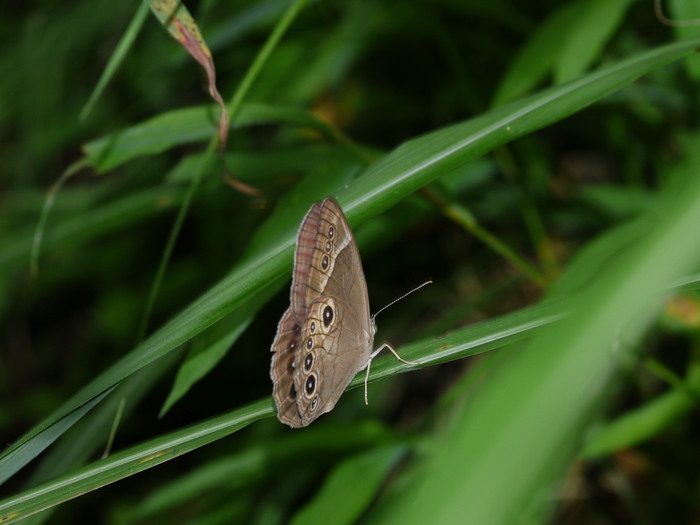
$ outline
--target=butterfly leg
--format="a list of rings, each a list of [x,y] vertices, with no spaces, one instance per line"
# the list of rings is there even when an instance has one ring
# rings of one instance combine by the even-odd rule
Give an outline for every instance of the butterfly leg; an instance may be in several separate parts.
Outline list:
[[[366,375],[364,385],[365,404],[368,405],[368,381],[370,372],[371,362],[384,348],[388,348],[395,357],[400,361],[406,364],[411,365],[417,365],[420,363],[405,360],[399,356],[392,346],[387,343],[384,343],[372,352],[369,358],[366,369]]]

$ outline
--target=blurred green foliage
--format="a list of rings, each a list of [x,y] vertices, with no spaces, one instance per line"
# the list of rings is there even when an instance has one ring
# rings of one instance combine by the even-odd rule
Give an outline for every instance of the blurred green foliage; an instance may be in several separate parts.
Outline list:
[[[87,492],[23,522],[170,523],[450,523],[695,523],[700,517],[700,453],[697,446],[700,249],[694,225],[700,223],[697,30],[664,26],[649,3],[626,0],[392,2],[355,0],[296,3],[287,0],[186,2],[214,56],[219,92],[230,101],[275,27],[293,4],[303,7],[264,63],[233,121],[226,154],[207,154],[217,115],[200,68],[150,14],[85,120],[78,118],[140,3],[74,0],[6,6],[0,21],[5,44],[0,52],[0,240],[0,436],[8,447],[0,460],[0,516],[15,519]],[[354,228],[363,257],[373,311],[429,277],[436,283],[381,313],[377,342],[388,341],[405,357],[427,365],[415,372],[386,356],[374,363],[368,408],[359,388],[346,393],[334,411],[304,430],[290,431],[270,415],[269,347],[287,302],[294,235],[309,204],[330,194],[339,198]],[[149,295],[178,211],[201,176],[149,314]],[[682,0],[663,5],[669,17],[699,16]],[[253,198],[232,188],[230,175],[261,191]],[[78,160],[86,165],[51,193],[62,173]],[[38,247],[35,273],[29,270],[32,246]],[[107,460],[99,459],[113,436]]]

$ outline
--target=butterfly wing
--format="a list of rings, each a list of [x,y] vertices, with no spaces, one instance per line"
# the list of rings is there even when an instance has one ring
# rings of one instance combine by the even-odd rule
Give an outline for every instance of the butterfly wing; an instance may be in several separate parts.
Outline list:
[[[278,418],[291,426],[305,426],[322,414],[331,410],[351,380],[366,364],[371,352],[374,330],[370,317],[367,289],[358,248],[344,214],[336,202],[330,198],[312,206],[302,223],[298,237],[290,307],[281,320],[273,346],[273,359],[271,373],[274,385],[273,392],[278,409]],[[296,402],[297,414],[293,413],[292,401]]]
[[[303,426],[296,402],[297,393],[293,377],[295,365],[295,352],[298,345],[300,325],[294,320],[290,306],[284,314],[279,322],[275,339],[272,346],[273,355],[270,375],[273,382],[273,395],[277,408],[279,420],[293,427],[299,427]]]

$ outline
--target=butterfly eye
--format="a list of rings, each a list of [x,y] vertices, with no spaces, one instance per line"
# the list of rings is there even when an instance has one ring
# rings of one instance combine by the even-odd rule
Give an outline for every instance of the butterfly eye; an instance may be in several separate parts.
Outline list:
[[[313,363],[313,356],[312,354],[308,354],[305,359],[304,363],[304,367],[306,371],[310,370],[311,367]]]
[[[325,307],[323,311],[323,322],[326,327],[328,327],[332,321],[334,316],[333,313],[333,309],[329,306],[325,306]]]
[[[311,406],[311,410],[315,410],[316,406],[317,406],[318,396],[316,396],[312,401]]]
[[[307,379],[305,385],[305,389],[308,396],[312,395],[315,389],[316,378],[315,378],[314,374],[311,374]]]
[[[316,328],[315,321],[312,321],[310,324],[310,330],[312,333],[315,332]]]
[[[335,230],[333,226],[330,226],[328,230],[328,236],[331,240],[332,239],[334,238]]]
[[[310,350],[313,346],[313,341],[311,337],[310,336],[307,340],[306,345],[307,349],[309,349]]]
[[[327,239],[325,246],[325,250],[326,252],[330,252],[332,248],[332,243],[328,240]]]
[[[321,265],[323,270],[327,270],[329,266],[329,259],[328,255],[325,255],[322,260],[322,261]]]

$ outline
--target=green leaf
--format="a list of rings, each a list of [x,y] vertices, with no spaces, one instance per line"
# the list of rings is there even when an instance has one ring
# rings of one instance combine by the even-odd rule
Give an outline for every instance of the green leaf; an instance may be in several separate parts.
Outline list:
[[[278,178],[280,173],[303,174],[320,169],[325,165],[332,163],[342,165],[353,162],[357,163],[357,156],[342,145],[306,145],[282,150],[275,150],[267,152],[263,156],[255,152],[242,152],[226,154],[226,163],[230,170],[236,177],[249,183],[258,183]],[[194,176],[196,169],[202,162],[202,154],[193,154],[185,157],[167,174],[167,181],[178,183],[191,180]]]
[[[650,191],[641,187],[630,187],[608,184],[598,184],[582,188],[578,195],[579,200],[597,211],[610,220],[620,220],[636,216],[645,211],[654,204],[656,196]]]
[[[529,93],[551,73],[556,58],[560,52],[562,35],[568,34],[572,26],[576,21],[584,6],[583,0],[568,2],[562,5],[537,27],[527,43],[520,49],[509,66],[504,77],[499,84],[491,104],[495,108]]]
[[[687,384],[682,387],[677,387],[661,395],[642,406],[634,409],[624,414],[602,427],[587,441],[581,457],[588,459],[594,459],[626,448],[630,448],[659,434],[684,415],[697,408],[698,402],[697,392],[700,392],[700,367],[695,364],[688,375]]]
[[[158,487],[129,512],[128,521],[138,521],[179,506],[185,501],[195,501],[202,496],[213,491],[232,493],[243,490],[265,476],[269,469],[282,469],[323,465],[339,457],[396,440],[395,434],[375,421],[333,422],[329,424],[310,427],[301,432],[285,432],[271,439],[258,440],[240,452],[206,462],[185,475]]]
[[[195,338],[184,362],[177,371],[174,384],[157,417],[163,417],[173,405],[189,391],[192,386],[207,375],[224,357],[228,351],[250,324],[261,305],[252,304],[244,310],[234,310],[230,315]],[[265,294],[264,299],[269,298]],[[250,301],[259,303],[262,301]]]
[[[4,523],[12,523],[54,505],[115,481],[153,467],[236,431],[261,418],[272,414],[273,408],[269,398],[221,416],[216,417],[152,440],[145,444],[132,447],[32,489],[4,500],[0,502],[0,521]]]
[[[180,145],[208,140],[216,131],[217,114],[214,106],[207,105],[173,110],[151,118],[143,122],[128,128],[89,142],[84,145],[85,163],[100,172],[108,171],[138,157],[158,154]],[[335,139],[338,135],[337,131],[331,126],[315,117],[307,111],[292,107],[275,106],[263,104],[248,104],[243,106],[231,126],[236,128],[259,124],[285,124],[313,129],[325,137]]]
[[[361,453],[343,461],[332,471],[319,491],[312,500],[295,515],[292,524],[297,525],[328,524],[341,525],[355,523],[376,496],[383,482],[407,451],[405,446],[391,445]]]
[[[39,464],[23,487],[32,488],[83,466],[91,458],[96,457],[96,451],[104,449],[108,434],[120,406],[123,408],[122,420],[128,418],[142,399],[154,385],[166,372],[170,372],[179,356],[177,352],[173,352],[153,363],[125,380],[101,403],[63,435],[40,459]],[[56,507],[54,507],[25,519],[22,524],[35,525],[47,522],[51,517]]]
[[[700,18],[700,5],[696,2],[684,0],[668,0],[668,2],[661,2],[661,10],[667,5],[669,14],[665,15],[674,21],[674,33],[678,39],[684,39],[700,34],[700,29],[697,22]],[[696,55],[691,55],[685,59],[686,67],[689,75],[696,81],[700,79],[700,58]]]
[[[466,406],[460,406],[453,426],[432,448],[427,464],[415,481],[385,512],[391,513],[392,522],[408,524],[432,522],[444,524],[461,523],[498,524],[519,521],[543,522],[552,505],[551,494],[567,466],[578,454],[583,434],[603,408],[613,392],[621,362],[631,357],[652,316],[658,311],[663,292],[671,283],[700,265],[700,244],[687,241],[695,238],[700,218],[700,150],[694,148],[689,159],[668,177],[677,184],[666,189],[658,205],[648,213],[645,235],[620,250],[569,306],[574,309],[565,320],[542,330],[526,348],[517,353],[489,379]],[[582,268],[574,263],[567,273],[576,273]],[[695,143],[700,137],[696,136],[689,143]]]
[[[0,483],[4,482],[18,471],[29,462],[42,452],[98,404],[112,391],[112,387],[87,402],[41,431],[34,436],[29,446],[16,449],[4,455],[0,464]]]
[[[636,0],[587,0],[577,12],[577,19],[563,39],[554,70],[555,82],[559,83],[570,80],[580,75],[590,67],[599,57],[605,44],[619,27],[628,8]]]

